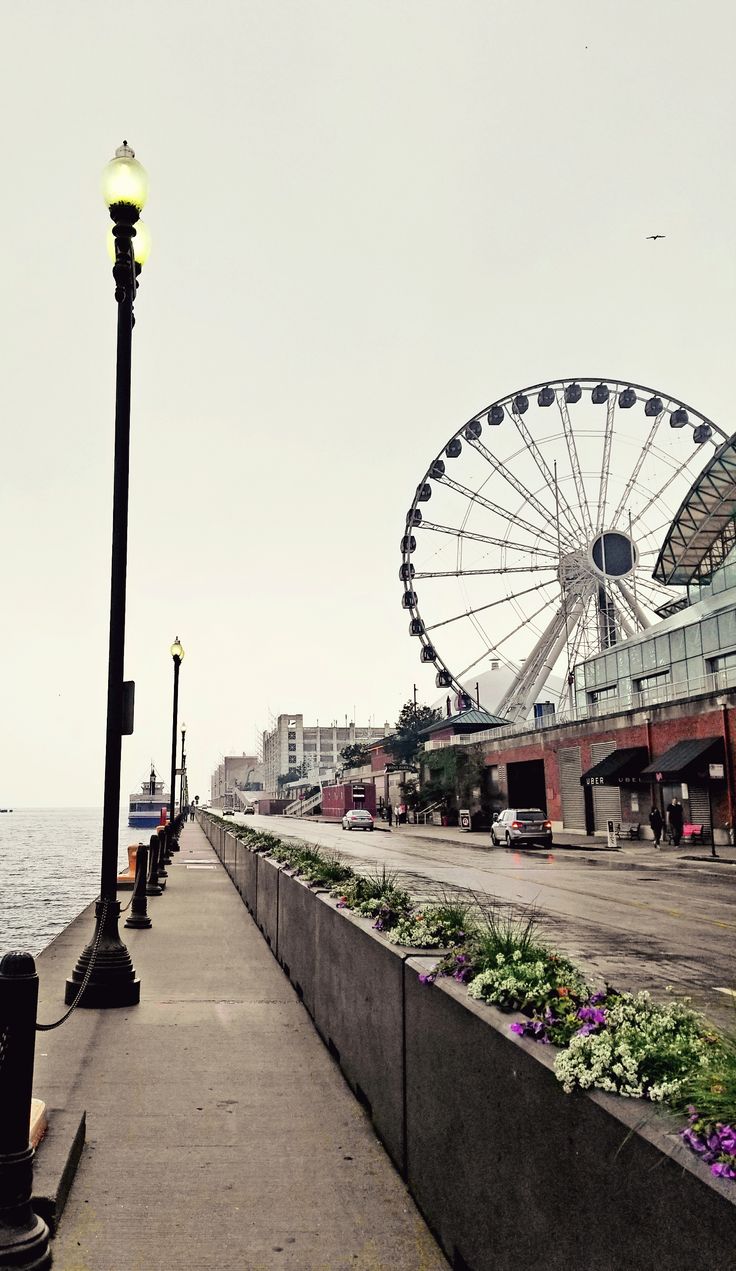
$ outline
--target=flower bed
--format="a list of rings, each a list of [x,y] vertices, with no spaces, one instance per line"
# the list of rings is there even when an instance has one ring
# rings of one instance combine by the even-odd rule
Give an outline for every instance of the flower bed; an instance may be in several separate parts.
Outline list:
[[[665,1104],[689,1119],[680,1137],[720,1178],[736,1179],[736,1041],[713,1030],[686,1002],[654,1003],[647,992],[629,993],[590,984],[580,969],[545,945],[538,936],[539,922],[533,911],[516,920],[493,905],[471,905],[451,897],[417,907],[408,892],[399,886],[397,875],[384,870],[358,874],[336,854],[303,844],[286,844],[273,835],[245,827],[227,827],[253,849],[276,858],[312,885],[328,888],[337,906],[374,920],[372,925],[392,943],[403,947],[445,950],[439,965],[418,977],[430,985],[441,974],[467,986],[469,997],[527,1017],[510,1025],[512,1032],[558,1048],[553,1070],[564,1091],[595,1089]]]

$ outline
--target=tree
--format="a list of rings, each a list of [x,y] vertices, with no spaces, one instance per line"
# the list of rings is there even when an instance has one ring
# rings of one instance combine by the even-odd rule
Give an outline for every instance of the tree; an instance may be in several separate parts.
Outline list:
[[[340,752],[340,756],[342,760],[343,768],[349,769],[362,767],[370,762],[370,752],[368,743],[358,742],[345,746]]]
[[[454,808],[480,809],[484,819],[490,821],[491,811],[487,788],[487,769],[482,745],[477,743],[469,745],[448,747],[426,754],[423,758],[424,780],[422,784],[422,794],[425,806],[435,801],[442,801]]]
[[[420,733],[442,717],[440,711],[427,706],[418,706],[411,700],[404,703],[397,721],[395,733],[384,741],[384,748],[392,758],[396,768],[416,768],[420,743]]]
[[[287,773],[281,774],[277,777],[277,786],[280,790],[286,785],[292,782],[305,778],[307,775],[307,766],[306,761],[302,761],[298,766],[290,767]]]

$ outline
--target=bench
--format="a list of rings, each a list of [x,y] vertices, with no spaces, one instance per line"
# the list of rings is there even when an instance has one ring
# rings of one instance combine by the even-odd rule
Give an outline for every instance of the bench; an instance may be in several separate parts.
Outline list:
[[[682,830],[681,841],[686,841],[692,843],[704,843],[710,841],[710,832],[701,824],[685,823]],[[671,844],[674,842],[671,827],[667,826],[667,842]]]
[[[618,837],[633,840],[639,840],[640,836],[640,823],[618,823],[617,832]]]
[[[688,823],[683,825],[683,839],[695,843],[702,843],[705,837],[703,824],[699,825]]]

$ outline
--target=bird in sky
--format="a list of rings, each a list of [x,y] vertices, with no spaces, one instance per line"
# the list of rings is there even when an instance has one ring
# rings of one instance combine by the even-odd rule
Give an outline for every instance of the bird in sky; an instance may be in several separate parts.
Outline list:
[[[646,237],[648,242],[650,240],[655,241],[658,239],[664,239],[667,235],[658,234],[654,234]]]

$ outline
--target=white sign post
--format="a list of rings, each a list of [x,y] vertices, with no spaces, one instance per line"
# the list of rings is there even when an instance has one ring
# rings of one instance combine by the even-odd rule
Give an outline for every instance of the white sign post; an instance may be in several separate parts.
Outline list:
[[[467,831],[471,830],[471,822],[470,811],[466,809],[464,810],[460,809],[459,812],[459,826],[460,830]]]
[[[619,844],[615,828],[615,824],[613,820],[609,819],[607,822],[607,844],[609,848],[618,848]]]

